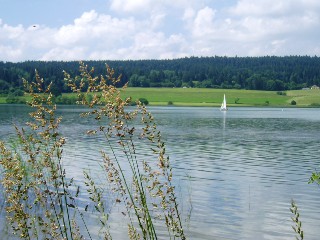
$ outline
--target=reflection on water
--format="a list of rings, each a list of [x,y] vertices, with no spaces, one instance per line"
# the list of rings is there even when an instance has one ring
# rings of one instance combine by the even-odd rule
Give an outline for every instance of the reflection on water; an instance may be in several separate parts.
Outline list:
[[[320,109],[299,109],[243,108],[230,108],[228,112],[220,112],[218,108],[191,108],[155,107],[150,109],[153,114],[167,144],[167,151],[174,168],[175,180],[185,222],[186,229],[190,239],[294,239],[289,208],[293,198],[299,207],[306,239],[317,239],[320,234],[320,212],[319,208],[320,190],[315,184],[306,184],[311,174],[320,164],[319,131]],[[103,147],[102,139],[91,138],[83,134],[94,123],[87,119],[79,119],[78,115],[83,109],[67,106],[58,111],[64,116],[61,128],[62,133],[68,137],[64,161],[68,172],[74,177],[82,179],[82,168],[96,169],[100,158],[99,148]],[[0,106],[0,138],[5,139],[11,130],[8,126],[17,121],[21,123],[27,116],[25,109],[17,106]],[[118,239],[127,234],[126,226],[121,225],[123,230],[116,229]],[[117,211],[111,217],[117,221]]]
[[[223,130],[225,130],[226,124],[226,116],[227,112],[225,111],[221,111],[222,115],[223,122],[222,120],[223,124],[222,127],[223,125]]]

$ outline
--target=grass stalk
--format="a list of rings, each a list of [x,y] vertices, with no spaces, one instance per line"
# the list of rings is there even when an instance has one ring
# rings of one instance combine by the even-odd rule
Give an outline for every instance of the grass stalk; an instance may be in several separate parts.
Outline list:
[[[293,199],[291,202],[291,206],[290,210],[294,215],[291,219],[295,224],[295,226],[292,226],[293,229],[297,235],[296,238],[298,240],[303,240],[304,238],[304,233],[302,229],[302,223],[299,219],[300,216],[297,205],[296,204]]]

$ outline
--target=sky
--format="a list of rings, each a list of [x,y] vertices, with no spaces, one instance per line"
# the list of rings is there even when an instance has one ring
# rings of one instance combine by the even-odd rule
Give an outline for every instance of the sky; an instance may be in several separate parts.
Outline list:
[[[170,59],[197,56],[275,56],[306,55],[313,56],[320,56],[320,0],[161,0],[21,0],[0,0],[0,61],[19,62],[29,60],[59,61],[82,60],[126,60],[149,59]]]

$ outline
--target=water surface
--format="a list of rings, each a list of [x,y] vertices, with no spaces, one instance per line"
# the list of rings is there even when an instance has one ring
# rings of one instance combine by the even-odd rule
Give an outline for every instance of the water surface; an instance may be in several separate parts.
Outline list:
[[[218,108],[166,107],[150,107],[167,145],[167,151],[174,169],[174,177],[187,235],[192,239],[294,239],[290,208],[291,199],[295,200],[299,208],[306,239],[317,239],[320,234],[320,188],[316,185],[307,183],[312,172],[320,166],[320,136],[319,132],[320,120],[320,109],[230,108],[228,112],[220,112]],[[82,134],[96,123],[88,119],[79,119],[79,114],[84,109],[74,106],[59,107],[59,114],[64,115],[60,130],[67,138],[64,161],[68,171],[72,176],[82,178],[82,168],[94,169],[100,156],[99,149],[103,146],[102,142]],[[26,107],[20,106],[0,105],[0,139],[6,140],[13,132],[12,123],[22,124],[28,116]],[[126,235],[126,226],[119,227],[116,233],[119,238]],[[117,219],[117,212],[111,217],[116,221],[115,225],[121,226]]]

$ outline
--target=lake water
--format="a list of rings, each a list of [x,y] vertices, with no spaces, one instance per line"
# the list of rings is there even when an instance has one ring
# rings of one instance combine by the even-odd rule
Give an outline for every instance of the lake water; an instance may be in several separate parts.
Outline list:
[[[189,239],[294,239],[290,208],[293,198],[299,207],[305,239],[320,239],[320,190],[317,185],[307,183],[312,172],[320,169],[320,109],[303,109],[295,108],[289,109],[267,108],[230,108],[228,112],[220,112],[218,108],[166,107],[148,107],[154,116],[164,138],[174,171],[176,189],[182,209],[185,229]],[[94,123],[87,119],[80,119],[79,114],[83,109],[73,106],[60,106],[58,112],[63,115],[61,131],[68,138],[64,149],[66,170],[73,176],[81,178],[83,167],[90,169],[95,168],[96,159],[100,157],[99,150],[102,144],[82,134]],[[22,106],[0,105],[0,139],[5,140],[13,133],[12,123],[22,124],[27,118],[27,108]],[[117,229],[118,239],[127,234],[126,226]]]

